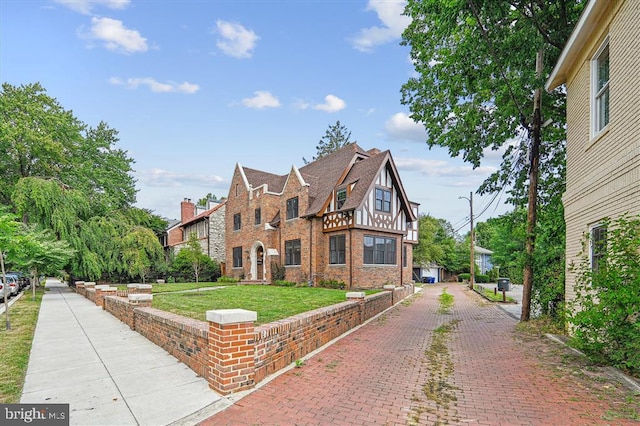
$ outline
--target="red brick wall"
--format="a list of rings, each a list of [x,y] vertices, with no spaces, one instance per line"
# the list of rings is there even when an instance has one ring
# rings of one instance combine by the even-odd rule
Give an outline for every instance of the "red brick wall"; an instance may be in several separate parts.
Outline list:
[[[360,324],[360,307],[358,302],[349,301],[297,315],[280,321],[257,327],[255,332],[256,358],[255,366],[256,370],[255,379],[257,383],[269,375],[287,366],[347,331]]]
[[[392,291],[387,291],[367,296],[363,302],[355,301],[349,301],[311,311],[282,320],[256,327],[255,336],[255,382],[258,383],[266,377],[287,366],[344,333],[378,314],[401,300],[400,296],[405,297],[413,293],[414,288],[411,284]]]
[[[207,377],[208,363],[208,323],[184,317],[149,307],[135,308],[135,329],[149,340],[161,347],[203,377]]]
[[[271,280],[271,259],[266,254],[268,248],[279,248],[279,230],[265,230],[265,225],[275,217],[280,207],[280,196],[264,192],[263,188],[253,191],[251,199],[238,170],[236,169],[231,183],[226,206],[225,221],[226,275],[240,278],[256,280],[256,277],[250,277],[251,265],[249,257],[254,243],[260,240],[264,246],[266,271],[264,277],[267,281]],[[243,255],[243,268],[233,268],[233,247],[242,247]],[[233,230],[234,216],[237,212],[241,214],[241,230]],[[261,207],[261,221],[260,225],[255,225],[255,211],[257,207]]]
[[[104,299],[104,305],[105,310],[128,325],[131,329],[135,329],[135,323],[134,310],[136,306],[130,303],[127,298],[120,297],[114,296],[106,296]]]

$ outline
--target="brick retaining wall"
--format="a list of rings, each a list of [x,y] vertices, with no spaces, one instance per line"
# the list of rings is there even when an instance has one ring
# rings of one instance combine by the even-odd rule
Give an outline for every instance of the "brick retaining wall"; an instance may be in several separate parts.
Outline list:
[[[135,327],[138,332],[185,364],[199,375],[206,378],[208,367],[208,330],[209,326],[207,322],[200,321],[149,307],[135,309]]]
[[[209,381],[210,387],[222,394],[228,394],[249,388],[334,339],[394,305],[414,292],[414,285],[404,285],[365,297],[363,293],[349,293],[351,298],[355,294],[355,299],[300,314],[254,328],[251,321],[241,324],[247,331],[247,339],[240,344],[226,342],[239,325],[227,322],[222,326],[213,322],[200,321],[152,308],[151,303],[152,296],[139,301],[113,295],[102,295],[101,305],[107,311],[185,364],[195,372]],[[96,289],[84,287],[75,291],[96,303]],[[239,378],[228,378],[229,366],[237,363]],[[207,318],[216,318],[215,313],[223,311],[207,311]],[[249,353],[254,361],[250,365],[245,362]]]

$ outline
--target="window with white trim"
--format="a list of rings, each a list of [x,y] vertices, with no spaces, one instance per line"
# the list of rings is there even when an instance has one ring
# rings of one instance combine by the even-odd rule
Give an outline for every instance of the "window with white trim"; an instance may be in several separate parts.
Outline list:
[[[590,252],[591,268],[594,273],[598,272],[599,269],[602,264],[606,252],[607,244],[607,227],[603,224],[592,226],[590,234]]]
[[[610,80],[609,71],[609,39],[607,38],[597,52],[591,62],[591,71],[592,77],[591,81],[592,93],[591,111],[592,117],[592,137],[597,135],[609,124],[609,84]]]

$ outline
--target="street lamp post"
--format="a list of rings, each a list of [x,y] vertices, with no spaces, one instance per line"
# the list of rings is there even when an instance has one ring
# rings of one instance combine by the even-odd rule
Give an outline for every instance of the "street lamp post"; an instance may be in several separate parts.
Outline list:
[[[470,198],[460,196],[459,199],[468,199],[470,206],[470,277],[469,288],[472,289],[474,288],[474,271],[475,267],[474,244],[475,239],[474,238],[474,227],[473,204],[473,192],[470,192]]]

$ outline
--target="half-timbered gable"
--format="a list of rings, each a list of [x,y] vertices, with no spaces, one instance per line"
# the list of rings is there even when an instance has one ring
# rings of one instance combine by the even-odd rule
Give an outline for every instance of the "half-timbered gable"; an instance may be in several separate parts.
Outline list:
[[[417,227],[411,224],[417,220],[417,204],[409,202],[389,150],[382,153],[376,149],[365,151],[355,144],[351,144],[327,156],[299,168],[293,166],[287,175],[277,175],[237,166],[232,181],[228,202],[227,227],[230,231],[227,247],[228,261],[235,265],[231,270],[232,275],[251,280],[270,281],[274,272],[284,269],[286,280],[316,284],[323,280],[343,281],[348,288],[362,288],[377,287],[390,283],[400,284],[411,280],[412,247],[417,241]],[[243,217],[258,218],[258,210],[268,222],[263,226],[245,227]],[[235,223],[234,215],[240,216]],[[237,257],[233,258],[234,249]]]

